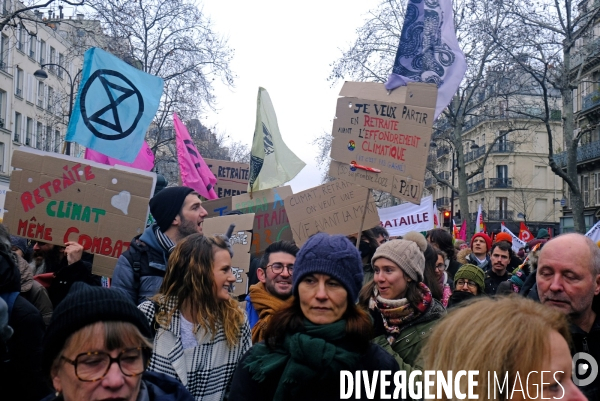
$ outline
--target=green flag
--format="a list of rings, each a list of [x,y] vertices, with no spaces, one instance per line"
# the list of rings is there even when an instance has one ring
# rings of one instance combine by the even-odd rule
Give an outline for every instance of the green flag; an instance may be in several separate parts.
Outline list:
[[[278,127],[276,115],[270,98],[265,88],[259,87],[257,102],[257,115],[251,154],[249,186],[248,192],[274,188],[292,180],[302,169],[306,164],[291,151],[284,142]]]

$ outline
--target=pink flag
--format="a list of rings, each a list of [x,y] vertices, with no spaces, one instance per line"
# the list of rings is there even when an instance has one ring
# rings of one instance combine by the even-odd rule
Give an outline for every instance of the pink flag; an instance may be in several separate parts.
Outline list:
[[[466,241],[466,231],[467,225],[465,221],[462,222],[461,227],[458,235],[458,239],[462,239],[460,240]]]
[[[176,113],[173,114],[174,125],[176,133],[177,149],[178,156],[181,174],[181,180],[183,185],[192,188],[205,198],[210,200],[219,198],[214,190],[214,186],[217,182],[217,180],[201,156],[193,142],[185,126],[179,119]]]
[[[109,157],[90,148],[86,148],[84,159],[89,160],[108,165],[122,165],[142,170],[149,171],[154,167],[154,155],[145,140],[135,160],[131,164],[115,158]]]

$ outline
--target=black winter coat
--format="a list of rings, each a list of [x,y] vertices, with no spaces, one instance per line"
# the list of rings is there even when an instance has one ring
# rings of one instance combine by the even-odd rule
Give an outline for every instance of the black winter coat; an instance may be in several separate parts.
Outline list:
[[[48,289],[48,295],[54,308],[63,300],[69,291],[73,283],[80,281],[84,282],[88,284],[97,286],[101,285],[100,277],[91,273],[92,267],[90,263],[80,260],[70,265],[67,265],[67,259],[65,256],[61,261],[58,267],[54,269],[55,273],[55,277]]]
[[[571,324],[570,329],[572,340],[572,347],[571,352],[573,356],[577,353],[584,352],[590,355],[598,362],[600,362],[600,315],[597,315],[594,323],[589,333],[587,333],[579,328],[578,326]],[[592,383],[586,386],[580,386],[579,388],[589,400],[600,400],[600,375],[598,375]],[[579,379],[584,379],[588,376],[584,376]],[[584,359],[579,363],[585,363]],[[579,366],[575,366],[576,371]]]
[[[253,352],[251,348],[239,362],[233,377],[228,400],[233,401],[252,401],[273,400],[279,381],[282,372],[267,379],[262,383],[253,380],[249,371],[244,365],[247,357]],[[386,370],[391,371],[391,375],[386,378],[392,383],[387,388],[387,394],[392,395],[394,390],[393,375],[399,368],[398,364],[391,355],[378,345],[370,343],[369,347],[356,366],[349,370],[353,373],[358,370],[367,370],[370,378],[374,370]],[[340,400],[340,380],[339,375],[337,379],[329,382],[320,382],[316,385],[306,386],[296,398],[290,398],[289,401],[301,400],[322,401]],[[352,393],[351,399],[368,400],[380,400],[379,377],[374,398],[367,398],[364,386],[362,386],[360,398],[355,398],[356,392]]]

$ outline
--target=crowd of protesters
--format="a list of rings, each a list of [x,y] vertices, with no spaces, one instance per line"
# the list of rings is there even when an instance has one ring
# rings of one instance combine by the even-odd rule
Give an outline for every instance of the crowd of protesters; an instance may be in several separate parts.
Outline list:
[[[132,240],[130,248],[118,260],[110,288],[103,288],[80,244],[69,242],[62,247],[12,236],[0,225],[0,389],[5,400],[95,400],[114,399],[134,401],[220,400],[340,400],[341,371],[362,371],[366,377],[377,371],[403,372],[476,370],[506,376],[508,384],[533,373],[526,386],[544,382],[535,392],[511,393],[509,387],[491,390],[483,379],[474,396],[481,400],[534,399],[600,400],[600,378],[574,380],[572,356],[586,354],[596,362],[600,362],[600,318],[598,312],[600,288],[600,247],[582,234],[564,234],[548,240],[545,230],[538,232],[539,239],[521,256],[514,254],[510,235],[497,235],[494,242],[486,233],[476,233],[468,244],[456,242],[446,230],[437,228],[425,233],[411,232],[400,238],[391,238],[382,226],[347,236],[317,233],[299,248],[290,241],[273,242],[255,262],[256,282],[251,285],[243,302],[232,296],[232,249],[226,236],[208,236],[201,231],[206,213],[196,192],[187,187],[171,187],[152,197],[149,207],[156,222]],[[380,383],[374,382],[374,398],[359,392],[355,399],[380,399]],[[537,378],[543,370],[553,374]]]

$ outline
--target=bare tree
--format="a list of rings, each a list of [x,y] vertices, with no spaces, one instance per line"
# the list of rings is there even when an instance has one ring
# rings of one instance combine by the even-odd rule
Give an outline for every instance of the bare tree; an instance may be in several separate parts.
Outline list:
[[[11,4],[8,2],[3,2],[0,19],[0,31],[3,31],[5,27],[11,27],[16,28],[22,26],[24,21],[31,21],[37,23],[41,23],[32,13],[52,6],[59,3],[61,8],[66,4],[72,6],[81,6],[85,4],[86,0],[80,0],[76,1],[70,0],[23,0],[21,1],[15,1],[12,8],[7,6]],[[55,18],[47,18],[42,22],[47,25],[61,22],[62,17],[59,13]]]
[[[148,139],[153,143],[152,148],[155,153],[161,146],[168,146],[175,138],[169,135],[173,112],[177,112],[183,121],[199,117],[202,110],[207,107],[213,107],[215,99],[213,84],[214,79],[220,79],[227,85],[233,85],[233,75],[229,66],[234,51],[228,47],[226,39],[216,33],[210,20],[204,12],[192,0],[150,0],[140,1],[118,0],[89,0],[90,5],[95,9],[95,17],[101,21],[105,32],[111,39],[108,45],[110,51],[132,65],[151,74],[162,77],[165,81],[163,97],[154,121],[155,126],[159,129],[154,131],[155,137]]]
[[[590,28],[600,15],[600,8],[597,2],[564,0],[506,0],[497,4],[512,22],[501,30],[486,30],[506,55],[516,62],[540,87],[544,113],[541,120],[545,127],[548,137],[548,161],[553,173],[563,179],[569,190],[575,231],[584,233],[586,229],[584,217],[584,203],[577,176],[577,150],[580,138],[589,130],[574,131],[573,94],[585,63],[581,62],[579,69],[572,68],[574,58],[576,54],[576,43],[590,33]],[[563,138],[566,150],[566,172],[556,163],[555,152],[562,144],[555,144],[551,129],[552,111],[552,97],[554,92],[559,92],[562,99],[562,126]],[[586,58],[587,54],[583,51],[576,56]]]

